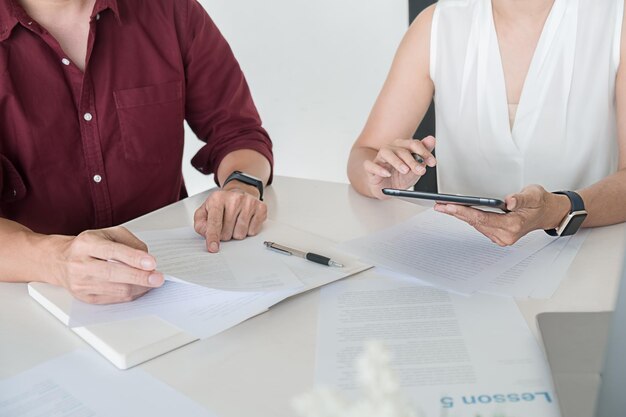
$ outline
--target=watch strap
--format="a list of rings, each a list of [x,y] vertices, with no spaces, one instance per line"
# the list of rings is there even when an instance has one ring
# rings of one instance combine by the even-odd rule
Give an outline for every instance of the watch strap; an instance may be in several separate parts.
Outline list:
[[[571,208],[570,213],[577,211],[580,211],[585,210],[584,203],[582,197],[577,193],[573,191],[558,191],[553,193],[556,194],[566,195],[569,199],[571,203]]]
[[[577,193],[573,191],[557,191],[552,194],[558,194],[567,196],[570,201],[571,205],[570,209],[569,214],[579,211],[583,211],[585,210],[583,198]],[[556,229],[548,229],[544,231],[549,235],[552,236],[559,236]]]
[[[264,189],[262,180],[248,174],[244,173],[241,171],[233,171],[227,178],[222,186],[223,188],[227,184],[232,181],[238,181],[242,183],[256,187],[259,192],[259,200],[263,202],[263,191]]]

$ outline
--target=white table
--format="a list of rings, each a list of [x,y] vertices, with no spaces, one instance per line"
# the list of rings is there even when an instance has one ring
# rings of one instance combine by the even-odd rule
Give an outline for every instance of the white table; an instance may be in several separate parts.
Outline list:
[[[292,298],[274,307],[270,311],[209,339],[195,342],[139,366],[145,370],[206,407],[220,417],[260,416],[277,417],[295,415],[290,406],[291,398],[313,387],[314,375],[319,289]],[[424,208],[401,200],[377,201],[362,197],[345,184],[277,177],[273,186],[267,190],[266,198],[271,218],[340,241],[359,236],[409,218]],[[612,309],[622,262],[625,239],[624,224],[594,230],[584,244],[556,295],[551,300],[525,300],[518,303],[533,332],[536,334],[535,314],[545,311],[596,311]],[[46,360],[85,345],[83,341],[29,297],[24,284],[0,283],[0,378],[6,378]],[[205,197],[204,193],[157,211],[130,223],[132,231],[174,227],[191,224],[193,212]]]

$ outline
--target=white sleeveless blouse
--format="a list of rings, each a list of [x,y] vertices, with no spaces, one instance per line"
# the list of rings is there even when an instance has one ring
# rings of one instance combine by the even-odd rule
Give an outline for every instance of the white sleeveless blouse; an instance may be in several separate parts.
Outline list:
[[[549,190],[569,189],[573,190],[593,184],[616,170],[618,153],[615,107],[615,81],[620,58],[620,45],[624,0],[555,0],[541,35],[525,81],[512,129],[509,118],[505,82],[490,0],[439,0],[433,16],[430,51],[430,74],[435,86],[438,187],[440,192],[501,197],[520,190],[528,184],[540,184]]]

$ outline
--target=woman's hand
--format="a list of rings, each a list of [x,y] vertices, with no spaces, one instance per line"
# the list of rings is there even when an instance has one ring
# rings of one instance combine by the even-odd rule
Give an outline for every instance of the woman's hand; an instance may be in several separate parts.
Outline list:
[[[520,193],[509,195],[504,199],[509,213],[494,213],[460,205],[436,203],[434,210],[451,215],[468,223],[495,243],[501,246],[507,246],[512,245],[529,232],[540,229],[551,229],[557,227],[569,211],[571,205],[567,196],[550,193],[538,185],[532,185],[525,187]]]
[[[368,180],[368,184],[372,195],[380,199],[390,198],[382,193],[382,188],[391,188],[406,189],[414,185],[426,171],[426,166],[433,167],[437,164],[432,152],[435,147],[435,138],[430,136],[420,141],[412,139],[398,139],[380,149],[373,161],[365,160],[363,164]],[[414,154],[418,155],[423,159],[422,163],[416,161]]]

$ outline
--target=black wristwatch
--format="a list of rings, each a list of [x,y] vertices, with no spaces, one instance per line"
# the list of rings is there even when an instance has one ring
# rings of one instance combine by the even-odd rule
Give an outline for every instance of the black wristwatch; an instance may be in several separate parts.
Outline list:
[[[545,230],[545,232],[552,236],[567,236],[575,234],[581,226],[587,216],[583,201],[580,195],[572,191],[558,191],[553,194],[559,194],[566,195],[569,199],[571,203],[571,208],[568,214],[557,228]]]
[[[240,171],[235,171],[229,175],[222,186],[223,187],[230,182],[234,180],[238,181],[245,184],[253,186],[257,188],[260,194],[259,199],[263,202],[263,181],[260,179],[248,174],[244,173]]]

